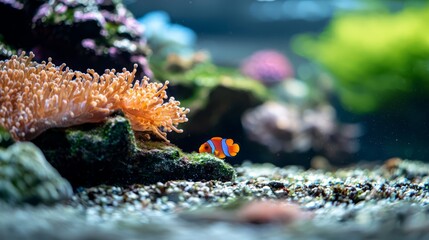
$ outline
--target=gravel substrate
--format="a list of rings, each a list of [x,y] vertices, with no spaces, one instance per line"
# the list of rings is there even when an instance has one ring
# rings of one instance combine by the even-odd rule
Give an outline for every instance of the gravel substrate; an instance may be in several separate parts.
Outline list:
[[[47,239],[90,239],[116,239],[120,237],[124,239],[152,238],[161,239],[218,239],[222,238],[239,239],[358,239],[366,238],[381,239],[429,239],[429,165],[418,162],[397,160],[371,169],[356,168],[342,169],[332,172],[325,172],[321,170],[306,170],[296,167],[278,168],[271,165],[253,165],[248,163],[236,168],[238,176],[235,182],[208,181],[204,182],[174,181],[149,185],[134,185],[127,187],[102,186],[77,190],[77,192],[69,202],[51,207],[13,207],[0,204],[0,239],[18,238],[27,239],[37,237]],[[282,221],[265,224],[253,224],[237,217],[245,203],[256,199],[266,200],[272,199],[278,202],[288,202],[301,209],[286,222]],[[297,215],[312,216],[302,219]],[[293,210],[286,208],[285,213]]]

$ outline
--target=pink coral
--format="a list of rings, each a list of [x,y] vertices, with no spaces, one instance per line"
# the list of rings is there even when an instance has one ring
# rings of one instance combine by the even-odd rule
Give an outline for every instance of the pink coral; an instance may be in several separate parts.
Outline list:
[[[289,78],[293,77],[294,74],[292,66],[288,59],[282,54],[274,50],[264,50],[253,53],[249,58],[245,59],[241,67],[241,72],[245,75],[251,78],[257,79],[265,84],[271,84],[276,83]]]

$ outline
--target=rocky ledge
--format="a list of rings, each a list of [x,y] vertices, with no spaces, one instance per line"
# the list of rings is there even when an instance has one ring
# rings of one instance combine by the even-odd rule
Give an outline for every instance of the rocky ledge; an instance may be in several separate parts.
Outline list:
[[[183,153],[180,149],[169,143],[136,139],[129,122],[126,118],[119,114],[102,123],[98,124],[87,124],[65,129],[50,129],[33,141],[44,153],[48,161],[65,178],[75,187],[85,187],[103,184],[120,186],[132,184],[147,184],[172,180],[190,180],[194,181],[211,180],[231,181],[235,179],[236,174],[234,169],[227,163],[209,154]]]

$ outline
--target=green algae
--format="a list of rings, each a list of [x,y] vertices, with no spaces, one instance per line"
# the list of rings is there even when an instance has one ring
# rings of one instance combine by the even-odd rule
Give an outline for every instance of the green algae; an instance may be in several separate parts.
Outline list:
[[[93,159],[97,161],[114,161],[119,159],[126,155],[131,155],[134,150],[135,152],[135,140],[131,126],[127,124],[128,120],[123,117],[112,118],[107,121],[103,128],[93,128],[89,130],[81,129],[67,129],[67,139],[70,144],[70,157],[77,158]]]
[[[231,165],[220,159],[210,154],[206,153],[193,153],[186,155],[191,163],[190,166],[191,168],[190,173],[196,178],[204,179],[204,175],[208,174],[219,180],[227,181],[231,181],[235,180],[236,176],[235,170]]]
[[[340,14],[336,16],[326,30],[317,37],[306,35],[299,35],[293,42],[293,48],[300,54],[318,62],[336,78],[336,89],[344,106],[350,111],[357,113],[368,113],[386,109],[396,109],[405,103],[412,104],[415,99],[423,98],[426,102],[429,89],[429,76],[427,67],[429,48],[427,25],[429,13],[429,5],[426,4],[418,8],[406,7],[400,11],[391,13],[387,12]]]

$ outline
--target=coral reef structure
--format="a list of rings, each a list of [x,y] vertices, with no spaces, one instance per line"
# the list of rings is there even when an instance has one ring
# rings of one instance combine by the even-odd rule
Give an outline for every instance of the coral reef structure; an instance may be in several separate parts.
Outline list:
[[[282,54],[274,50],[261,50],[253,54],[248,58],[244,60],[241,67],[241,71],[244,75],[249,77],[260,81],[265,84],[269,85],[285,80],[285,79],[293,77],[294,74],[292,65],[286,57]]]
[[[172,53],[183,56],[194,54],[194,48],[197,37],[195,32],[191,29],[179,24],[172,24],[170,21],[170,16],[165,11],[153,11],[138,19],[139,22],[145,30],[144,33],[144,37],[147,38],[149,46],[154,53],[154,57],[165,58]]]
[[[193,30],[179,24],[175,24],[171,23],[170,17],[167,12],[161,11],[152,11],[137,19],[144,29],[142,37],[146,38],[152,54],[150,60],[151,68],[163,68],[163,70],[175,72],[181,72],[189,70],[199,64],[209,60],[209,54],[205,51],[196,51],[195,42],[196,44],[197,35]]]
[[[58,66],[61,62],[67,62],[69,66],[76,70],[84,71],[88,68],[92,68],[99,72],[103,71],[106,67],[113,68],[132,67],[132,63],[137,62],[138,66],[136,75],[140,78],[144,76],[153,77],[147,61],[147,56],[149,52],[144,35],[144,31],[133,16],[125,7],[121,0],[0,0],[0,34],[5,42],[15,49],[36,52],[37,60],[46,59],[52,56]]]
[[[273,152],[299,152],[314,151],[327,157],[331,160],[336,160],[348,155],[355,153],[359,148],[357,138],[360,133],[358,125],[348,124],[340,124],[336,122],[335,110],[327,104],[314,109],[300,109],[295,106],[273,102],[268,102],[245,113],[242,118],[243,127],[250,138],[266,146]]]
[[[83,73],[65,68],[65,64],[57,67],[51,61],[39,63],[32,61],[33,53],[26,57],[24,53],[19,56],[13,56],[10,60],[0,61],[0,125],[9,130],[14,138],[19,140],[32,139],[48,128],[57,127],[65,127],[90,122],[99,122],[104,120],[116,110],[122,110],[131,121],[133,129],[137,131],[148,131],[167,141],[165,133],[171,131],[182,132],[177,128],[178,124],[187,121],[186,115],[190,110],[179,107],[180,102],[171,97],[168,101],[164,102],[167,97],[166,92],[168,81],[164,84],[158,83],[149,83],[147,78],[133,84],[136,71],[136,65],[132,72],[124,70],[118,74],[114,69],[106,70],[104,74],[100,75],[93,70]]]

